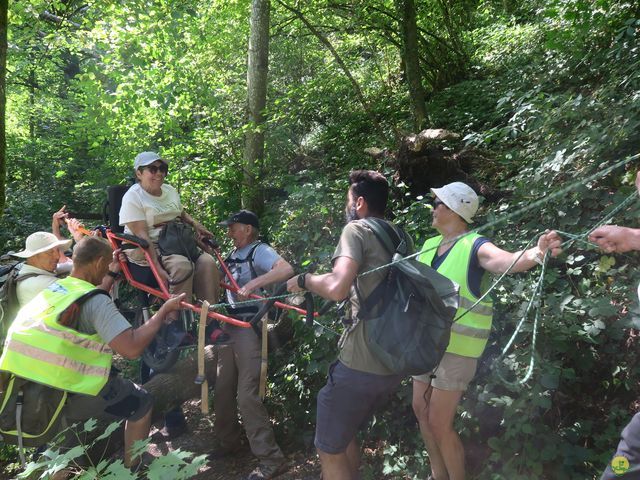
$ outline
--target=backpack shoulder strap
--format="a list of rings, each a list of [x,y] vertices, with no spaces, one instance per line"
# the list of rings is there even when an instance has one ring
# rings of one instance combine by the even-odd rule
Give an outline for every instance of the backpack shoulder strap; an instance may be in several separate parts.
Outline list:
[[[251,249],[246,257],[246,259],[248,262],[250,270],[252,275],[252,279],[254,279],[258,277],[257,273],[254,266],[254,262],[256,251],[259,246],[263,244],[264,243],[258,240],[255,244]]]
[[[406,242],[403,231],[401,235],[395,228],[385,221],[381,219],[373,217],[368,217],[362,220],[366,225],[370,227],[377,239],[383,246],[393,259],[394,254],[399,253],[403,256],[406,252]],[[354,282],[355,292],[359,299],[360,307],[363,313],[367,314],[372,311],[374,307],[380,303],[383,299],[387,284],[386,277],[376,286],[366,299],[362,298],[357,283],[357,276]]]
[[[373,217],[368,217],[363,219],[364,223],[371,228],[378,240],[392,256],[396,253],[403,255],[406,255],[406,240],[404,236],[404,232],[398,227],[390,225],[389,223],[381,219]]]
[[[96,288],[84,294],[77,299],[63,311],[60,314],[57,322],[64,326],[76,329],[80,306],[91,298],[98,295],[104,295],[109,296],[108,292],[99,288]]]
[[[15,277],[14,281],[16,284],[20,282],[29,278],[34,278],[32,277],[40,276],[41,274],[33,272],[32,273],[28,273],[23,275],[19,275],[19,274]]]
[[[91,298],[97,295],[106,295],[107,297],[111,297],[107,291],[100,288],[96,288],[84,294],[75,301],[74,303],[78,305],[81,305]]]

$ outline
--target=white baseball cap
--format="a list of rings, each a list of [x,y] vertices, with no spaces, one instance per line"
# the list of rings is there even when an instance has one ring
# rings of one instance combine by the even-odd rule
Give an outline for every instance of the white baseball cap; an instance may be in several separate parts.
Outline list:
[[[478,196],[473,189],[464,183],[460,182],[454,182],[439,188],[432,188],[431,192],[436,196],[450,209],[461,217],[468,223],[472,223],[472,218],[478,210],[479,202]]]
[[[25,249],[12,255],[22,258],[29,258],[33,256],[57,247],[61,247],[65,250],[71,246],[72,241],[71,239],[63,240],[59,240],[54,234],[47,232],[39,231],[28,236],[25,243]]]
[[[151,164],[156,161],[160,160],[167,165],[169,164],[168,160],[161,158],[157,152],[146,151],[139,154],[135,157],[134,164],[134,170],[138,170],[140,168]]]

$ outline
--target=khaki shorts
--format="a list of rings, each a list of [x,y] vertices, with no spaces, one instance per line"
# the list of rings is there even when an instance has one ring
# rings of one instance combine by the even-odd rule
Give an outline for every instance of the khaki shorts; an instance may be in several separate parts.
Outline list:
[[[433,372],[412,377],[413,379],[427,384],[431,382],[433,387],[441,390],[452,391],[465,391],[471,381],[474,377],[476,371],[478,360],[477,358],[466,357],[446,352],[438,366]],[[431,379],[431,374],[435,375],[435,378]]]

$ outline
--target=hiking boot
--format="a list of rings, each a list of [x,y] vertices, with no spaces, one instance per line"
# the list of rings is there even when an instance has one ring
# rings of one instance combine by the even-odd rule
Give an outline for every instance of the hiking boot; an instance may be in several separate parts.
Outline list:
[[[285,460],[283,462],[277,465],[273,465],[259,464],[246,478],[246,480],[268,480],[274,478],[288,470],[290,466]]]
[[[207,340],[207,345],[215,345],[219,346],[231,344],[231,338],[228,334],[224,332],[219,328],[213,330]]]
[[[227,447],[219,445],[215,446],[212,450],[207,456],[209,461],[213,461],[217,460],[237,454],[245,450],[246,446],[243,442],[241,442],[230,447]]]

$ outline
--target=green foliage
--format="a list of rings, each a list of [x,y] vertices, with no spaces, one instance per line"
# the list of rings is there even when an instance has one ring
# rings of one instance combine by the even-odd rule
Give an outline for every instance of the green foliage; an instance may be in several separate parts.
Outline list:
[[[113,460],[105,458],[99,459],[96,465],[88,456],[89,452],[95,452],[95,448],[98,442],[106,439],[120,428],[122,422],[114,422],[108,425],[101,434],[96,436],[98,423],[95,419],[89,419],[82,425],[74,425],[59,435],[58,442],[54,442],[35,460],[29,463],[23,472],[17,476],[21,479],[34,478],[47,479],[58,472],[66,469],[72,471],[75,478],[86,480],[99,479],[113,479],[124,480],[140,478],[146,478],[151,480],[172,479],[185,479],[194,477],[206,463],[206,456],[202,455],[194,457],[191,453],[179,450],[173,450],[164,455],[153,460],[147,467],[143,467],[139,470],[126,468],[121,459]],[[137,441],[134,445],[132,456],[134,460],[146,451],[149,440]],[[62,447],[65,436],[75,436],[80,444],[71,448]],[[80,440],[88,435],[94,438],[85,444]]]
[[[186,210],[210,227],[241,205],[245,96],[249,2],[150,1],[50,2],[12,2],[8,83],[8,202],[0,226],[2,250],[19,248],[28,233],[49,227],[51,213],[65,203],[75,212],[98,212],[107,186],[130,177],[133,156],[141,150],[158,149],[172,162],[168,182],[179,188]],[[640,122],[640,12],[633,2],[618,0],[483,0],[475,2],[417,2],[421,60],[431,126],[459,132],[488,161],[474,165],[473,177],[499,192],[498,199],[483,205],[476,225],[484,225],[637,151]],[[633,267],[637,254],[605,255],[576,242],[549,269],[540,306],[542,315],[532,380],[518,389],[501,382],[496,369],[510,379],[521,378],[530,360],[532,327],[529,320],[500,365],[493,364],[521,317],[537,273],[509,276],[495,291],[496,325],[476,380],[460,406],[456,426],[467,446],[472,478],[518,479],[593,478],[602,470],[628,417],[638,389],[637,332],[640,320],[634,289],[640,278]],[[364,147],[396,148],[396,131],[410,128],[412,120],[399,52],[399,32],[394,1],[376,0],[365,4],[306,1],[303,14],[326,35],[361,88],[383,130],[380,136],[330,52],[280,4],[273,2],[265,167],[261,183],[267,200],[262,232],[297,271],[326,272],[343,222],[347,172],[353,168],[377,168],[393,179],[391,156],[375,161],[363,153]],[[295,322],[293,343],[275,354],[270,367],[270,411],[274,412],[278,432],[296,447],[312,445],[316,396],[337,353],[335,333]],[[583,234],[633,190],[633,164],[484,233],[502,247],[517,251],[545,227]],[[364,474],[371,478],[424,478],[430,469],[410,406],[411,386],[408,382],[399,390],[386,415],[378,416],[364,438],[376,454]],[[396,220],[415,238],[417,247],[432,233],[430,211],[423,198],[413,198],[400,180],[393,180],[391,209]],[[637,226],[637,205],[613,218],[616,223]],[[51,451],[45,468],[74,461],[64,453]],[[336,312],[318,320],[337,332],[342,329]],[[89,475],[103,475],[116,464],[100,464]],[[66,20],[52,23],[40,15],[45,10]],[[0,457],[13,461],[13,449],[4,449]]]

